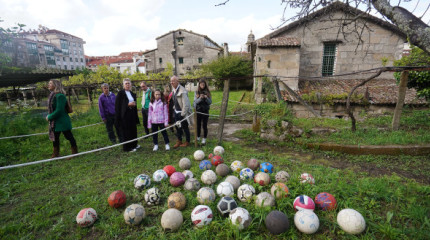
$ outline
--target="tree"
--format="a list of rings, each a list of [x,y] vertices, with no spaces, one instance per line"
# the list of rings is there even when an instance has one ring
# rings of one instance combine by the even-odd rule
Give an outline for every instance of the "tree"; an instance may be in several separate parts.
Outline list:
[[[24,24],[19,24],[18,22],[17,26],[12,27],[10,28],[6,28],[0,27],[0,75],[4,68],[11,63],[12,59],[9,55],[5,53],[6,48],[13,48],[13,38],[17,36],[19,32],[21,32],[25,26]],[[4,21],[5,20],[0,19],[0,23]]]

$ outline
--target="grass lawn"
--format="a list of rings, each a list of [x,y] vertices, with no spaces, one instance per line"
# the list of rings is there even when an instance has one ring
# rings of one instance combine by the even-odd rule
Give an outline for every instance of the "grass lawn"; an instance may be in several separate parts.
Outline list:
[[[273,163],[275,171],[284,170],[290,173],[291,177],[287,184],[290,196],[276,201],[276,208],[257,208],[253,202],[246,203],[238,202],[239,206],[248,209],[253,219],[247,230],[239,231],[217,212],[216,205],[220,197],[209,205],[214,213],[214,219],[211,224],[201,229],[193,229],[190,215],[197,203],[196,192],[187,191],[180,187],[173,187],[167,182],[151,184],[159,188],[163,198],[159,206],[148,206],[144,204],[144,193],[134,189],[133,180],[138,174],[145,173],[152,177],[153,172],[170,164],[179,170],[178,162],[183,157],[192,158],[195,148],[191,147],[166,152],[161,149],[157,152],[152,152],[152,141],[148,139],[141,141],[142,148],[133,153],[123,153],[120,147],[67,160],[60,160],[47,163],[0,171],[0,235],[2,239],[205,239],[389,239],[429,239],[430,185],[392,173],[375,175],[356,167],[339,168],[328,164],[332,159],[365,164],[379,164],[388,168],[390,164],[382,157],[366,156],[366,158],[317,152],[287,147],[281,143],[264,142],[247,129],[241,133],[242,140],[236,143],[228,142],[223,143],[225,149],[224,160],[228,165],[237,159],[245,163],[251,158]],[[320,221],[320,227],[317,233],[310,235],[301,234],[294,225],[293,199],[301,193],[314,198],[319,192],[329,192],[338,200],[337,210],[328,212],[314,210]],[[0,140],[0,166],[44,159],[50,156],[52,150],[51,141],[45,135],[11,140]],[[2,115],[1,136],[6,136],[46,131],[47,127],[42,113],[29,112],[21,115]],[[172,233],[163,231],[160,222],[162,213],[168,209],[166,201],[170,194],[178,191],[184,193],[188,202],[183,212],[184,222],[179,230]],[[114,209],[108,205],[107,198],[114,190],[123,190],[127,196],[126,206],[135,203],[144,205],[147,216],[140,225],[133,227],[125,224],[123,214],[125,207]],[[80,150],[84,151],[110,145],[103,124],[91,127],[73,130]],[[336,223],[337,212],[345,208],[353,208],[360,212],[366,220],[367,228],[363,233],[357,236],[346,234]],[[289,217],[290,227],[288,231],[278,236],[270,235],[264,224],[265,218],[269,212],[276,209],[283,212]],[[97,107],[83,109],[77,106],[72,120],[74,127],[100,122]],[[97,211],[98,219],[92,227],[82,229],[76,225],[75,219],[78,212],[85,207],[92,207]],[[430,157],[413,157],[399,156],[397,164],[405,165],[423,166],[427,169]],[[299,175],[305,172],[311,173],[317,182],[313,185],[299,183]],[[241,181],[253,185],[257,192],[270,192],[271,185],[263,187],[249,181]],[[68,142],[61,136],[61,155],[70,153]],[[208,155],[215,146],[215,140],[209,138],[209,144],[200,148]],[[201,172],[196,161],[192,160],[192,171],[199,181]],[[224,178],[218,177],[216,184],[210,187],[214,189]],[[169,131],[169,136],[172,143],[175,138]],[[143,133],[143,127],[139,126],[139,135]],[[242,96],[239,92],[231,96]],[[270,176],[274,183],[274,173]]]

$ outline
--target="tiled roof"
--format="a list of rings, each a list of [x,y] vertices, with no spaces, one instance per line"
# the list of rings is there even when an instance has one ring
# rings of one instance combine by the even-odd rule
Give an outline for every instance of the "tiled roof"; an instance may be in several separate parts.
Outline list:
[[[132,63],[133,61],[133,59],[129,58],[127,59],[120,59],[116,61],[110,62],[110,64],[121,63]]]
[[[248,60],[251,60],[251,53],[249,52],[245,52],[241,51],[243,52],[229,52],[230,55],[237,56],[241,56]]]
[[[291,37],[278,37],[274,38],[262,38],[257,40],[256,42],[258,47],[285,47],[283,46],[291,47],[300,46],[300,42],[297,38]]]
[[[138,66],[139,67],[144,67],[145,66],[145,62],[140,62]]]
[[[356,89],[354,94],[364,96],[365,99],[372,104],[396,104],[399,89],[395,79],[375,79]],[[295,91],[298,95],[302,96],[305,94],[313,94],[320,93],[322,96],[348,95],[352,88],[360,83],[363,80],[299,80],[299,90]],[[405,104],[427,104],[424,98],[417,98],[416,89],[407,89],[405,99]],[[283,95],[284,100],[292,102],[298,102],[297,99],[284,90]],[[346,99],[339,100],[335,100],[332,102],[342,103],[346,103]],[[351,102],[359,103],[363,103],[361,100],[355,101],[352,98]]]

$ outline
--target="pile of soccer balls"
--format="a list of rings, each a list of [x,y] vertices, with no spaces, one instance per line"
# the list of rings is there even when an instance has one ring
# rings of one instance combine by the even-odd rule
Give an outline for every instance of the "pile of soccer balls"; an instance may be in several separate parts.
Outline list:
[[[259,163],[258,159],[250,159],[245,166],[241,161],[235,160],[229,166],[224,163],[223,155],[225,151],[223,147],[217,146],[205,161],[205,153],[201,150],[196,150],[193,156],[195,160],[199,161],[200,181],[190,169],[193,164],[189,158],[182,158],[179,162],[179,167],[183,172],[176,171],[174,166],[168,165],[161,169],[155,171],[152,175],[152,181],[156,184],[166,181],[176,188],[183,186],[185,191],[196,191],[196,198],[201,205],[195,206],[191,214],[191,219],[194,226],[200,228],[211,223],[214,217],[214,213],[208,205],[214,204],[217,196],[221,199],[217,202],[216,207],[221,217],[229,217],[231,223],[241,229],[246,229],[252,221],[251,215],[246,208],[240,207],[238,203],[250,203],[254,201],[256,207],[276,207],[276,201],[283,200],[289,196],[290,192],[286,184],[290,179],[289,173],[282,170],[275,173],[275,167],[269,162]],[[319,225],[319,219],[315,212],[316,208],[322,211],[336,210],[337,204],[334,196],[326,192],[321,192],[315,196],[314,200],[310,197],[304,194],[296,197],[293,202],[293,207],[297,211],[294,216],[294,224],[299,231],[306,234],[312,234],[318,231]],[[169,195],[167,201],[168,210],[163,213],[161,219],[161,225],[165,231],[174,231],[180,228],[184,220],[182,213],[188,203],[184,193],[178,191]],[[354,209],[342,209],[337,216],[337,222],[341,229],[350,234],[358,234],[364,231],[366,224],[362,215]],[[146,174],[139,174],[134,180],[134,187],[140,191],[145,191],[143,198],[146,205],[151,206],[158,205],[163,195],[157,187],[151,185],[151,177]],[[287,215],[281,211],[272,211],[266,216],[265,225],[272,234],[280,234],[286,232],[290,225]],[[139,225],[145,217],[145,207],[135,203],[126,207],[123,215],[126,225]],[[91,226],[97,220],[97,212],[92,208],[85,208],[80,211],[76,218],[77,224],[83,227]],[[120,208],[126,204],[126,194],[119,190],[111,193],[108,199],[109,205],[114,208]],[[302,173],[299,180],[303,184],[315,184],[315,178],[310,173]],[[262,191],[257,194],[256,189],[266,189],[274,178],[275,182],[267,191]],[[225,179],[214,186],[219,177]]]

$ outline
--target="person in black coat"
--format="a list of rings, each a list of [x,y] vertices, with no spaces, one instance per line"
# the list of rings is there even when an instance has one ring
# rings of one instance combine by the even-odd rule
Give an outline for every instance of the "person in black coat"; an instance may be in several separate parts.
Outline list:
[[[140,124],[137,111],[137,106],[136,104],[137,98],[135,93],[131,92],[132,85],[130,79],[126,78],[123,81],[123,85],[124,89],[118,92],[115,102],[115,123],[121,131],[123,138],[123,142],[131,140],[137,138],[137,125]],[[134,152],[141,146],[137,145],[137,140],[123,145],[123,150]]]

